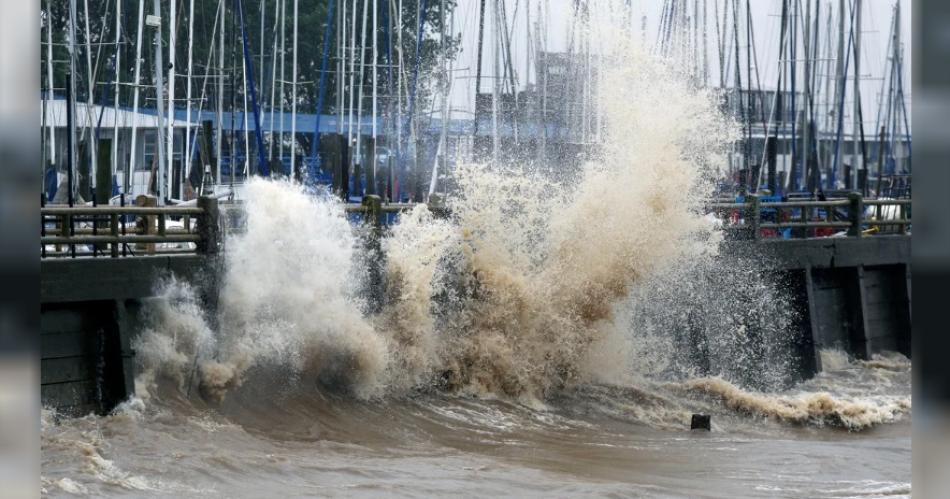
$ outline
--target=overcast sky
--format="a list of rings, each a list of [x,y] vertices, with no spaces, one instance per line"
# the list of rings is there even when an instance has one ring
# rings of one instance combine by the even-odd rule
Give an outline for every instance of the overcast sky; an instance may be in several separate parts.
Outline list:
[[[862,99],[867,123],[873,126],[881,90],[883,67],[895,1],[901,4],[903,37],[905,48],[905,93],[910,100],[911,0],[864,0],[862,30]],[[572,14],[574,0],[503,0],[506,4],[509,27],[514,25],[512,41],[512,56],[517,74],[519,86],[523,86],[527,63],[532,83],[534,79],[533,58],[526,60],[526,6],[530,7],[531,39],[535,37],[534,24],[538,17],[538,8],[548,9],[543,21],[549,51],[564,51],[568,48],[569,33],[574,22]],[[457,115],[471,113],[474,101],[474,81],[478,28],[478,0],[458,0],[453,31],[462,35],[462,51],[455,64],[456,69],[452,97],[452,103]],[[781,0],[751,0],[751,7],[762,86],[774,88],[778,65],[778,52]],[[644,18],[646,26],[645,40],[648,46],[653,46],[664,0],[631,0],[635,15],[635,28],[638,34]],[[724,0],[706,0],[708,10],[711,81],[718,82],[718,58],[713,21],[713,9],[717,6],[721,17]],[[482,91],[490,91],[493,68],[491,61],[491,7],[489,2],[486,23]],[[821,37],[825,37],[829,10],[837,17],[838,0],[822,0]],[[623,4],[623,0],[590,0],[592,8],[606,10],[610,2]],[[833,22],[833,37],[837,37],[837,21]],[[596,50],[596,37],[592,43]]]

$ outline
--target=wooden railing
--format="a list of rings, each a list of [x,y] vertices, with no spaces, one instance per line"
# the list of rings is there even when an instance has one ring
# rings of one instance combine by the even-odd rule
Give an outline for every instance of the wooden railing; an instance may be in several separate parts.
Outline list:
[[[894,234],[907,234],[912,224],[910,213],[911,199],[864,199],[859,193],[852,193],[846,198],[822,200],[792,200],[777,202],[763,202],[759,196],[749,195],[746,202],[714,202],[706,204],[706,210],[716,215],[723,223],[723,230],[740,238],[759,239],[773,237],[786,237],[779,232],[788,229],[792,238],[824,237],[842,232],[851,237],[859,237],[881,233]],[[867,213],[869,207],[873,207],[870,218]]]
[[[165,254],[216,254],[220,251],[222,223],[230,231],[229,213],[243,211],[242,206],[219,206],[217,198],[201,197],[194,206],[45,206],[41,208],[41,254],[42,258],[61,257],[111,257]],[[711,202],[704,204],[707,212],[715,214],[723,223],[723,230],[735,238],[755,239],[787,237],[779,231],[788,230],[792,238],[821,237],[843,232],[852,237],[860,237],[877,233],[906,234],[911,224],[909,199],[864,199],[856,192],[845,199],[763,202],[758,196],[750,195],[745,202]],[[366,196],[361,204],[347,204],[344,209],[347,213],[360,214],[366,223],[378,228],[384,225],[387,215],[413,209],[418,203],[383,203],[378,196]],[[448,213],[441,202],[430,202],[428,208],[441,217]],[[177,227],[168,227],[172,220]]]
[[[41,254],[42,258],[61,257],[111,257],[185,253],[214,254],[219,250],[219,235],[217,198],[203,197],[198,199],[195,206],[53,206],[41,206]],[[169,227],[170,221],[181,222],[181,228]]]

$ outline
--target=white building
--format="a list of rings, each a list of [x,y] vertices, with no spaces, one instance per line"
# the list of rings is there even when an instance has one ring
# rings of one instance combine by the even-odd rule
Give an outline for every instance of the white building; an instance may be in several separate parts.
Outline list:
[[[126,171],[131,171],[129,193],[133,196],[146,193],[152,174],[153,166],[157,166],[159,119],[153,112],[136,112],[121,108],[117,110],[110,106],[89,105],[77,102],[75,119],[77,136],[74,143],[77,153],[78,165],[84,165],[88,158],[79,157],[79,143],[88,141],[90,130],[98,136],[100,148],[102,139],[113,139],[114,127],[118,124],[118,144],[116,157],[111,161],[113,182],[121,189],[125,184]],[[67,138],[67,101],[62,99],[49,99],[41,101],[41,122],[47,165],[56,168],[60,182],[66,178],[68,161]],[[172,123],[175,136],[172,160],[173,191],[171,197],[181,197],[177,189],[184,179],[180,176],[182,171],[185,130],[187,124],[185,120],[177,119]],[[135,151],[132,151],[132,131],[134,127],[136,136]],[[197,128],[197,121],[192,120],[192,136]],[[167,128],[167,120],[162,123]]]

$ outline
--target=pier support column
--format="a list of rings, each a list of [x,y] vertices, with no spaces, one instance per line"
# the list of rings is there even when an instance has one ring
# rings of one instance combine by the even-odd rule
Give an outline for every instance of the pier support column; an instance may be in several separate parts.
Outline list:
[[[365,208],[364,221],[368,228],[368,236],[366,241],[367,267],[367,277],[369,313],[378,313],[382,308],[384,296],[384,282],[383,278],[384,256],[381,250],[381,245],[383,217],[381,197],[376,195],[365,195],[362,202]]]
[[[211,255],[217,255],[219,251],[220,241],[219,215],[218,202],[217,198],[208,196],[200,196],[197,201],[197,207],[201,208],[204,212],[198,217],[197,228],[200,239],[196,246],[197,252],[202,254]]]
[[[449,214],[449,210],[442,195],[434,192],[429,198],[427,205],[430,212],[435,218],[442,219],[448,218]]]
[[[856,295],[852,303],[856,306],[853,315],[856,326],[852,329],[851,344],[852,354],[861,359],[869,359],[871,352],[869,341],[869,336],[870,330],[868,318],[868,303],[865,278],[865,270],[863,265],[858,265],[855,271],[856,287],[855,285]]]
[[[807,345],[809,338],[811,343],[811,350],[809,353],[814,357],[814,373],[808,373],[809,375],[819,372],[823,369],[820,353],[821,340],[819,334],[819,320],[817,311],[815,281],[814,281],[812,267],[808,266],[802,271],[804,274],[804,284],[806,296],[807,315],[802,322],[806,327],[804,333],[806,335],[805,342]]]
[[[750,203],[750,207],[747,215],[748,224],[751,230],[750,239],[755,240],[760,239],[761,235],[760,224],[761,226],[761,209],[760,196],[757,194],[751,194],[747,196]]]
[[[852,224],[848,231],[848,235],[854,237],[862,237],[862,227],[864,207],[863,198],[861,194],[857,192],[852,192],[848,194],[849,206],[849,222]]]

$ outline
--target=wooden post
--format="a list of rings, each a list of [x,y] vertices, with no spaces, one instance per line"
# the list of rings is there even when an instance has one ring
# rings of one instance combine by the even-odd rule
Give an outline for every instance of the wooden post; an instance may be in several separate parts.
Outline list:
[[[210,165],[212,165],[215,161],[212,150],[211,139],[213,133],[211,120],[204,120],[202,123],[202,128],[200,138],[198,142],[199,148],[199,157],[202,164],[201,172],[208,173]],[[217,183],[219,179],[214,179],[215,183]]]
[[[749,212],[747,214],[747,219],[752,232],[751,239],[756,241],[760,239],[761,235],[761,232],[759,228],[761,224],[761,219],[760,196],[757,194],[751,194],[747,196],[750,204]]]
[[[854,237],[861,237],[862,233],[863,211],[864,206],[863,202],[863,198],[859,192],[852,192],[848,194],[849,203],[849,219],[851,226],[848,231],[848,235]]]
[[[884,126],[881,126],[879,133],[878,167],[875,194],[876,199],[881,197],[881,192],[883,175],[883,171],[885,166],[885,148],[886,130]]]
[[[903,223],[899,226],[899,230],[901,235],[907,235],[907,224],[906,222],[908,218],[908,206],[905,204],[899,204],[898,207],[898,215],[900,219]]]
[[[800,215],[799,220],[803,225],[809,221],[810,214],[808,208],[804,207],[800,207]],[[798,237],[804,238],[808,238],[808,229],[804,226],[799,230],[794,230],[793,232],[800,235]]]
[[[778,194],[777,185],[776,171],[777,165],[777,150],[776,139],[770,136],[767,140],[767,182],[768,188],[772,194]]]
[[[435,218],[444,219],[449,217],[449,210],[441,194],[433,193],[429,198],[427,205],[429,210]]]
[[[119,214],[112,214],[110,218],[110,226],[111,230],[110,232],[112,237],[119,237]],[[115,258],[118,257],[119,247],[119,243],[112,242],[111,247],[111,257]]]
[[[363,197],[362,203],[366,210],[364,214],[364,222],[371,225],[369,236],[366,242],[366,248],[369,255],[367,272],[369,291],[368,289],[370,313],[378,313],[382,308],[384,296],[383,281],[384,256],[381,250],[381,245],[383,214],[382,210],[381,197],[376,195],[367,195]]]
[[[197,225],[197,230],[200,240],[196,245],[196,250],[198,254],[213,255],[218,254],[220,243],[219,214],[218,202],[217,198],[209,196],[202,196],[197,199],[197,206],[203,210],[202,214],[198,216]]]
[[[100,139],[98,146],[96,177],[95,200],[98,205],[108,205],[112,190],[111,139]]]
[[[334,179],[334,186],[335,190],[345,203],[349,201],[350,187],[349,167],[350,163],[350,147],[345,135],[339,134],[337,138],[339,150],[339,159],[336,172],[338,176],[338,181]]]
[[[381,197],[377,195],[367,195],[363,197],[362,203],[365,208],[366,206],[365,219],[366,223],[372,224],[377,231],[382,225],[382,221],[383,214],[381,208]]]
[[[804,333],[810,335],[812,346],[812,351],[808,352],[813,356],[815,369],[815,373],[822,371],[823,367],[821,361],[820,350],[823,345],[822,338],[822,334],[820,329],[821,323],[818,318],[815,284],[812,267],[808,264],[804,270],[804,283],[806,295],[806,301],[808,316],[805,320],[808,330]]]
[[[90,177],[91,173],[91,160],[88,156],[88,145],[87,141],[82,141],[79,145],[78,162],[77,166],[78,172],[78,195],[74,202],[80,203],[86,200],[89,200],[91,181]]]
[[[156,233],[157,227],[157,217],[154,215],[148,215],[139,218],[138,224],[142,229],[142,235],[150,235]],[[140,195],[136,197],[135,205],[139,207],[158,207],[158,197],[149,195]],[[155,243],[141,243],[137,245],[137,249],[141,249],[150,254],[155,252]]]
[[[858,265],[855,270],[855,288],[856,296],[852,298],[851,304],[854,308],[852,315],[853,328],[849,339],[851,343],[851,352],[860,359],[867,360],[871,357],[871,347],[869,339],[872,335],[870,324],[868,318],[869,308],[865,280],[864,265]]]
[[[368,152],[366,155],[369,159],[364,161],[365,176],[366,180],[365,191],[367,195],[379,195],[376,176],[376,138],[366,138]]]
[[[112,191],[111,146],[112,141],[109,139],[100,139],[98,144],[95,175],[96,173],[96,183],[93,200],[95,205],[108,206],[110,196]],[[93,217],[93,223],[94,231],[107,228],[106,222],[98,219],[98,217]],[[96,252],[101,251],[105,252],[106,244],[96,244],[94,247]]]

